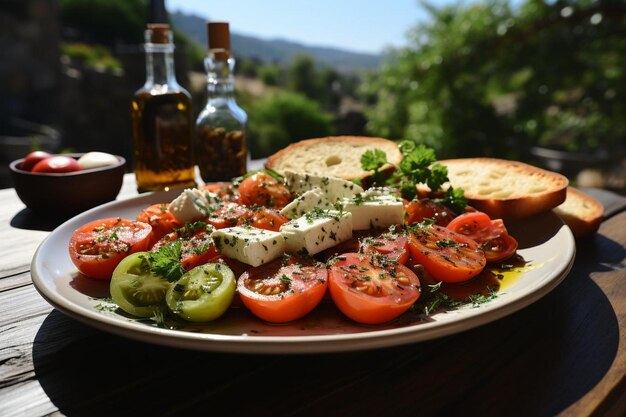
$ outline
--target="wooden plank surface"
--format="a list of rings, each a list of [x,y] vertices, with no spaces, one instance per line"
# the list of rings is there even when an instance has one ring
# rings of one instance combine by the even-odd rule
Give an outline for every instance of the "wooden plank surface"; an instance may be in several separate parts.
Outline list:
[[[577,259],[569,276],[550,294],[518,313],[476,329],[424,343],[364,352],[318,355],[274,356],[234,355],[189,351],[146,344],[111,335],[84,325],[51,308],[30,283],[29,265],[36,248],[56,222],[33,222],[12,190],[0,190],[0,317],[0,416],[61,414],[66,415],[175,415],[191,413],[213,414],[222,409],[234,415],[478,415],[537,416],[622,415],[626,414],[626,227],[626,213],[620,207],[602,225],[598,235],[577,245]],[[120,199],[134,195],[132,180],[127,178]]]

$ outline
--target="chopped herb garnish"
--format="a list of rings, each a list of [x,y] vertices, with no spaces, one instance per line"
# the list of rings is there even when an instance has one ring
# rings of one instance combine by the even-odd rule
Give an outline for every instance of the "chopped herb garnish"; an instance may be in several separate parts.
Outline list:
[[[434,150],[423,145],[415,145],[413,141],[404,140],[399,143],[399,148],[403,158],[390,176],[380,169],[389,164],[385,152],[379,149],[369,150],[362,154],[360,161],[363,169],[374,172],[372,176],[372,186],[389,186],[399,188],[401,192],[402,197],[408,200],[413,200],[417,195],[417,185],[421,183],[425,184],[434,192],[442,191],[442,185],[448,181],[448,168],[436,162],[436,158]],[[463,190],[449,187],[444,198],[439,201],[457,212],[462,212],[467,204]]]
[[[439,310],[454,310],[459,308],[468,306],[474,308],[492,300],[498,296],[497,288],[493,287],[486,287],[487,294],[481,293],[469,295],[466,299],[460,299],[454,298],[440,291],[442,287],[442,281],[436,284],[427,286],[428,290],[422,294],[422,296],[412,308],[413,311],[420,312],[427,316]]]
[[[146,258],[149,264],[150,270],[155,274],[163,277],[171,282],[178,280],[186,271],[182,266],[180,262],[181,258],[181,241],[177,240],[161,247],[158,251],[152,252],[148,252]]]
[[[441,248],[450,247],[457,247],[461,245],[457,242],[453,240],[445,239],[440,239],[442,240],[437,240],[436,243],[437,247]]]

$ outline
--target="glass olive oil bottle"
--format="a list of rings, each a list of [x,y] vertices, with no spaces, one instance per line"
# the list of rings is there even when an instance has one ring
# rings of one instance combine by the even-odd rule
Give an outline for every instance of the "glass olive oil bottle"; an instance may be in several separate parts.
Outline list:
[[[207,104],[198,117],[196,124],[196,133],[195,146],[198,166],[202,180],[206,182],[227,181],[244,174],[247,170],[247,150],[245,129],[248,115],[237,104],[235,100],[234,72],[235,60],[230,53],[230,36],[228,23],[222,22],[208,22],[207,27],[209,52],[205,62],[207,73]]]
[[[172,32],[167,24],[149,24],[146,33],[146,84],[136,92],[132,101],[131,111],[134,143],[134,170],[139,192],[153,191],[196,186],[195,177],[195,164],[193,146],[193,126],[190,94],[176,82],[174,68]]]

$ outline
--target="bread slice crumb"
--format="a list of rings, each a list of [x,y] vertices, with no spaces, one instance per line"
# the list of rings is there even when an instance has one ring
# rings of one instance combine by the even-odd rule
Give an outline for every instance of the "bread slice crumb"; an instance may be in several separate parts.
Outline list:
[[[570,228],[573,234],[576,238],[582,238],[587,237],[595,233],[598,229],[602,221],[604,214],[604,207],[598,200],[576,188],[572,187],[568,187],[566,201],[553,210]]]
[[[402,158],[401,154],[395,142],[383,138],[350,136],[334,136],[323,138],[307,139],[291,144],[268,158],[265,166],[282,174],[286,171],[291,171],[321,176],[332,176],[348,180],[361,179],[371,175],[371,171],[362,170],[360,160],[363,153],[368,150],[379,149],[385,152],[389,163],[398,164]]]
[[[524,218],[551,210],[565,201],[568,179],[562,175],[520,162],[493,158],[463,158],[438,161],[448,168],[448,175],[451,185],[455,188],[463,188],[466,198],[471,206],[488,214],[493,218]]]

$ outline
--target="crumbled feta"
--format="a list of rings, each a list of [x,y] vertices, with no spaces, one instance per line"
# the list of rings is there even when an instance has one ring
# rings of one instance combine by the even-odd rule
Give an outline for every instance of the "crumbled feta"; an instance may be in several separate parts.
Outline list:
[[[220,205],[222,199],[216,194],[208,191],[195,189],[186,189],[175,199],[169,205],[169,210],[176,219],[183,223],[200,220],[206,217]]]

